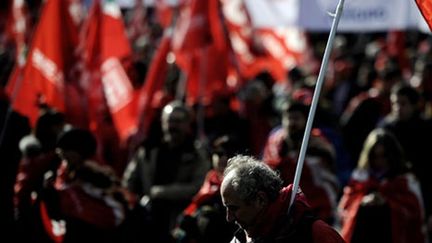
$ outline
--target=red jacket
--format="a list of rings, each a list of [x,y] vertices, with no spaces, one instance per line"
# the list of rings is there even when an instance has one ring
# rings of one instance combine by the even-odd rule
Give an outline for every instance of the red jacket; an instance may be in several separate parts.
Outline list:
[[[84,165],[76,173],[74,177],[70,177],[67,168],[67,163],[63,161],[57,172],[57,176],[54,181],[52,187],[47,187],[45,195],[41,204],[41,215],[45,229],[52,239],[58,242],[78,242],[78,238],[82,239],[98,238],[102,242],[101,237],[109,238],[110,234],[115,235],[120,225],[124,222],[126,215],[126,201],[122,199],[123,195],[119,187],[111,176],[114,176],[114,172],[107,167],[103,167],[97,164],[93,161],[85,161]],[[51,224],[56,220],[59,222],[64,221],[63,229],[59,231],[58,224]],[[90,237],[85,235],[91,233]]]
[[[378,192],[384,199],[390,209],[391,223],[391,232],[392,242],[397,243],[406,243],[410,242],[421,243],[425,242],[425,236],[422,230],[424,226],[424,213],[419,183],[415,177],[409,173],[379,181],[373,178],[364,170],[355,170],[350,182],[344,189],[344,193],[339,204],[339,209],[342,229],[341,234],[348,243],[351,241],[356,225],[356,221],[361,203],[365,195],[372,191]]]
[[[197,194],[193,197],[192,201],[187,208],[182,212],[186,215],[193,215],[200,206],[205,205],[209,203],[213,203],[219,200],[220,202],[220,188],[222,181],[222,175],[215,170],[211,169],[207,174],[203,184]]]
[[[255,243],[281,242],[300,243],[343,243],[345,242],[336,230],[323,221],[315,218],[302,192],[297,193],[292,212],[289,216],[288,212],[289,201],[292,191],[292,184],[282,189],[278,199],[270,205],[263,217],[256,223],[259,225],[257,232],[250,232],[252,240]],[[231,242],[236,243],[241,243],[245,242],[245,237],[244,232],[240,230],[236,234],[234,238]]]

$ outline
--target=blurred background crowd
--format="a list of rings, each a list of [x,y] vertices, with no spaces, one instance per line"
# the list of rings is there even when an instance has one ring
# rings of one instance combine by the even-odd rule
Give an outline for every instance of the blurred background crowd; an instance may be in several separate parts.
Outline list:
[[[161,0],[149,5],[137,0],[132,7],[120,8],[115,1],[45,0],[11,0],[0,2],[0,227],[5,239],[22,242],[229,242],[237,227],[225,221],[225,210],[219,194],[223,171],[229,158],[237,154],[247,154],[257,157],[279,172],[286,185],[292,183],[315,86],[329,32],[309,31],[291,28],[279,31],[255,28],[248,20],[246,8],[239,1],[193,0],[172,4]],[[428,152],[432,143],[432,35],[415,29],[364,32],[343,32],[336,35],[307,150],[300,186],[317,216],[336,228],[347,242],[430,242],[432,227],[432,160]],[[239,12],[229,13],[233,4]]]

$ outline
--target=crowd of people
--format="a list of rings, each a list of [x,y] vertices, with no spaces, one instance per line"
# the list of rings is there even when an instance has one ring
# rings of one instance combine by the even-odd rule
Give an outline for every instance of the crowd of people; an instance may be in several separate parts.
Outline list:
[[[396,50],[390,39],[394,32],[367,34],[338,34],[310,136],[298,192],[293,192],[292,187],[312,98],[317,74],[311,63],[288,70],[286,80],[275,80],[266,70],[244,84],[238,92],[220,92],[207,104],[191,104],[176,98],[175,89],[166,89],[164,98],[158,104],[148,137],[136,144],[136,138],[131,138],[130,144],[116,147],[87,129],[69,124],[66,116],[52,107],[40,106],[40,115],[35,126],[31,128],[27,118],[11,109],[8,96],[0,92],[0,138],[1,174],[0,227],[11,240],[18,242],[142,242],[175,243],[248,242],[359,242],[428,243],[432,236],[432,163],[428,153],[432,138],[432,37],[416,31],[398,32],[405,40],[403,47]],[[136,62],[139,73],[143,74],[153,45],[157,45],[156,30],[145,48],[135,49],[141,52]],[[326,35],[318,33],[308,33],[313,55],[319,61]],[[179,69],[170,68],[166,87],[180,81]],[[291,193],[296,194],[293,204],[289,204]]]

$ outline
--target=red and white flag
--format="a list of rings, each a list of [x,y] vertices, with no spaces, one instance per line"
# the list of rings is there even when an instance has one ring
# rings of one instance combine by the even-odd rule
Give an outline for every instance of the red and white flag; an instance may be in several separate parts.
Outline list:
[[[83,56],[85,61],[85,67],[88,77],[87,83],[85,84],[89,101],[89,108],[93,114],[98,114],[103,113],[106,107],[109,111],[120,138],[124,141],[137,130],[137,113],[135,101],[136,95],[128,74],[128,68],[132,60],[132,53],[129,41],[127,38],[120,9],[116,2],[111,0],[96,0],[91,8],[90,13],[84,28],[85,44]],[[93,124],[98,125],[101,117],[93,116],[90,119]]]
[[[428,25],[432,32],[432,1],[428,0],[416,0],[417,5],[421,12]]]
[[[69,11],[69,2],[60,0],[47,0],[42,8],[39,22],[34,33],[26,63],[22,70],[17,70],[8,82],[7,91],[11,101],[12,106],[19,112],[29,117],[30,121],[34,125],[39,113],[39,104],[44,103],[63,112],[67,113],[80,109],[80,105],[69,101],[75,96],[69,94],[74,91],[74,79],[69,71],[72,67],[76,59],[74,51],[78,42],[78,32],[76,23],[74,23]]]
[[[211,42],[210,32],[208,30],[208,1],[192,0],[187,1],[180,7],[179,14],[174,30],[173,37],[173,49],[177,51],[178,50],[191,50],[195,49],[200,48],[207,45]]]
[[[220,92],[228,89],[227,79],[229,64],[229,45],[228,38],[223,25],[219,0],[210,0],[206,1],[194,0],[189,0],[184,3],[180,9],[180,15],[174,28],[173,41],[172,45],[176,58],[176,62],[185,74],[187,78],[186,93],[187,98],[190,103],[202,102],[202,98],[211,99],[212,94]]]
[[[232,45],[237,58],[238,67],[242,77],[246,79],[254,78],[259,73],[265,71],[269,72],[277,81],[283,81],[286,77],[286,71],[301,62],[303,54],[307,48],[304,33],[297,29],[285,27],[271,28],[270,27],[264,28],[254,26],[247,8],[244,2],[240,0],[222,0],[224,16]]]

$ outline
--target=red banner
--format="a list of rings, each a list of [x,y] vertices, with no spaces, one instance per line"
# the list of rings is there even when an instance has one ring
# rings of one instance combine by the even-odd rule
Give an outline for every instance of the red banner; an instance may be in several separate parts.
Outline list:
[[[428,0],[416,0],[416,2],[420,10],[430,29],[432,30],[432,1]]]
[[[72,99],[64,92],[73,90],[73,83],[69,82],[73,80],[70,71],[75,61],[75,56],[74,51],[78,42],[78,34],[77,26],[73,21],[68,10],[68,2],[60,0],[48,0],[42,8],[39,22],[36,28],[27,59],[26,65],[21,69],[17,69],[15,75],[12,75],[7,87],[7,91],[11,99],[12,106],[19,112],[29,117],[32,124],[34,125],[39,114],[39,109],[38,105],[42,103],[53,107],[63,112],[73,112],[74,109],[80,109],[79,104],[74,104],[66,103],[65,99]]]
[[[89,77],[86,87],[89,100],[89,108],[93,114],[91,118],[92,127],[102,125],[103,113],[108,109],[110,113],[120,138],[124,141],[137,130],[137,114],[135,102],[135,93],[128,75],[127,70],[132,58],[132,53],[122,20],[120,9],[116,3],[112,1],[108,1],[103,4],[96,0],[93,5],[83,31],[84,35],[84,55],[85,69],[88,73]]]

